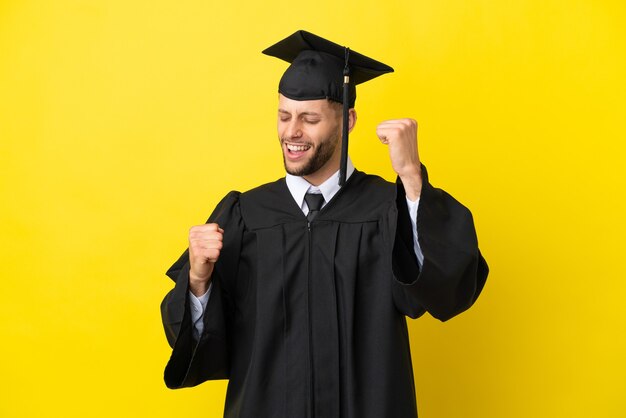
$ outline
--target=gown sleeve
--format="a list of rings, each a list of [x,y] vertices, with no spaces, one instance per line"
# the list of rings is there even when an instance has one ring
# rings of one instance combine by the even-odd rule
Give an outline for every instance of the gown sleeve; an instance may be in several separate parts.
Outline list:
[[[427,312],[441,321],[445,321],[466,310],[473,304],[481,292],[488,274],[488,266],[479,249],[471,212],[446,192],[429,184],[426,168],[422,165],[422,174],[423,182],[416,222],[418,241],[424,257],[423,265],[420,267],[413,249],[413,228],[408,212],[404,188],[399,178],[396,183],[396,204],[392,214],[397,222],[390,222],[395,228],[395,238],[392,255],[393,283],[393,296],[395,305],[400,312],[412,318],[416,318]]]
[[[224,230],[224,245],[214,269],[212,279],[212,292],[203,317],[204,330],[198,341],[193,337],[190,304],[188,293],[189,285],[189,259],[188,248],[166,273],[175,283],[174,287],[165,297],[161,304],[161,312],[164,329],[169,344],[172,348],[172,353],[164,371],[164,379],[167,386],[172,389],[197,385],[207,380],[229,378],[229,359],[228,355],[229,335],[229,326],[234,308],[230,290],[235,279],[243,229],[239,206],[239,192],[230,192],[218,205],[206,223],[218,223]]]

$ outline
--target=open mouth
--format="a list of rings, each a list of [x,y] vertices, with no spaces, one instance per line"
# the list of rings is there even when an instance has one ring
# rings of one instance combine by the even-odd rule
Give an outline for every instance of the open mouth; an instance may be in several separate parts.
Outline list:
[[[311,145],[305,144],[295,144],[285,143],[286,148],[286,152],[289,157],[293,159],[296,159],[300,157],[306,153],[310,148],[311,150]]]

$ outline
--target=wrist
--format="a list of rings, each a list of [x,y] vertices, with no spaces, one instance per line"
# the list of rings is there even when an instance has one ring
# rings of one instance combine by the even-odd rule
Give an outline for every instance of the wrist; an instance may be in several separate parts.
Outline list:
[[[400,179],[404,187],[406,196],[412,201],[416,200],[420,197],[422,188],[422,182],[421,167],[418,166],[409,170],[405,173],[399,174]]]
[[[189,290],[197,297],[204,295],[208,290],[211,281],[211,277],[207,278],[199,278],[195,276],[192,272],[190,272],[189,279]]]

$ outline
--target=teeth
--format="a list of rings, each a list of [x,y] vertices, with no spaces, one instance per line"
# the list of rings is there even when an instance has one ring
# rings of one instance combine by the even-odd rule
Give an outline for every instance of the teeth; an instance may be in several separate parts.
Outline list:
[[[309,149],[311,147],[308,145],[301,145],[287,144],[287,148],[291,151],[305,151]]]

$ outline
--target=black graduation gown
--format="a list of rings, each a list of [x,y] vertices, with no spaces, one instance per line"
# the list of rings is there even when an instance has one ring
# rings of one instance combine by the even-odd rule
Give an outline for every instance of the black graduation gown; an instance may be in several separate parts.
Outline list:
[[[210,379],[229,379],[224,416],[230,418],[340,418],[413,418],[417,416],[415,393],[406,317],[417,318],[427,311],[442,322],[469,308],[480,294],[489,270],[479,251],[471,212],[445,192],[430,186],[425,167],[417,220],[418,238],[425,260],[420,270],[413,249],[412,229],[401,181],[394,184],[356,170],[345,185],[309,224],[290,194],[284,178],[244,193],[230,192],[215,209],[208,222],[217,222],[224,230],[224,246],[213,274],[213,288],[204,317],[204,331],[198,343],[192,336],[188,296],[188,253],[184,253],[167,273],[176,283],[160,305],[165,331],[173,352],[164,372],[168,388],[190,387]]]

